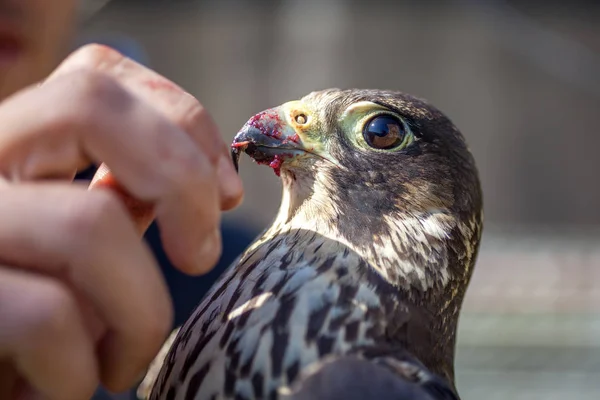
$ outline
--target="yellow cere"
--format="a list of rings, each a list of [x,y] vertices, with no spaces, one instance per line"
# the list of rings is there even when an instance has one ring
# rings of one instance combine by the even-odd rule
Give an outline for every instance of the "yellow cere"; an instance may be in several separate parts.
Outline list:
[[[322,128],[320,121],[320,116],[317,111],[313,110],[310,105],[301,100],[297,100],[284,103],[281,106],[282,114],[285,118],[288,125],[293,128],[305,149],[312,153],[324,156],[327,153],[324,144]]]

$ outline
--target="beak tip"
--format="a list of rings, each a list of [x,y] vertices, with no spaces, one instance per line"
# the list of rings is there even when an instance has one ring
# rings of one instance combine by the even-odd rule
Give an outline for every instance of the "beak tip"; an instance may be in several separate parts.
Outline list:
[[[237,174],[238,173],[239,175],[239,163],[240,153],[238,149],[234,148],[232,148],[231,151],[231,156],[234,168]]]

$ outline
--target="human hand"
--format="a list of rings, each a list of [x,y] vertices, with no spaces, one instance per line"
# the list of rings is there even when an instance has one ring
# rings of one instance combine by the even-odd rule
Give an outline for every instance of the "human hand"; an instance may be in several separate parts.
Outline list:
[[[15,398],[36,393],[51,399],[88,399],[100,381],[113,392],[123,390],[135,383],[161,346],[171,326],[172,310],[167,288],[149,249],[139,238],[155,216],[166,252],[175,266],[188,273],[204,273],[214,266],[220,254],[221,243],[219,229],[220,211],[232,208],[242,200],[242,186],[229,160],[228,149],[209,115],[198,101],[165,78],[103,46],[86,46],[67,59],[45,83],[22,91],[0,104],[0,337],[0,398]],[[76,171],[92,162],[103,162],[110,167],[110,174],[94,181],[95,190],[70,183]],[[114,192],[115,180],[125,197]]]

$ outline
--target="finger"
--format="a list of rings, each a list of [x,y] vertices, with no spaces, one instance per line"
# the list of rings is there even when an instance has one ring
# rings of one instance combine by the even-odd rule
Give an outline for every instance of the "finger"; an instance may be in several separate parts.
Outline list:
[[[91,397],[99,381],[93,342],[82,323],[77,304],[66,288],[54,279],[23,271],[0,267],[0,359],[10,359],[15,370],[4,368],[5,372],[13,375],[13,382],[3,382],[1,390],[7,390],[12,393],[1,393],[0,398],[12,398],[20,392],[27,391],[26,387],[16,380],[15,371],[40,393],[50,399],[82,399]]]
[[[80,69],[90,69],[104,73],[114,78],[134,94],[148,103],[189,134],[217,169],[220,195],[220,201],[222,209],[231,209],[240,203],[242,198],[242,183],[231,162],[229,148],[224,142],[213,119],[200,102],[180,87],[154,71],[122,55],[114,50],[102,45],[87,45],[75,52],[62,63],[48,81]]]
[[[63,278],[94,306],[99,318],[104,321],[110,333],[105,336],[100,349],[102,381],[113,390],[125,390],[140,375],[160,348],[171,326],[173,313],[167,288],[149,249],[139,238],[123,207],[114,194],[105,190],[87,191],[84,187],[37,183],[29,185],[14,185],[0,194],[0,251],[4,263],[32,269]]]
[[[59,176],[72,173],[73,168],[89,165],[88,159],[98,162],[103,161],[110,167],[117,181],[134,197],[141,201],[156,204],[156,215],[166,251],[172,262],[182,270],[191,273],[202,273],[212,269],[220,254],[220,239],[215,232],[219,229],[220,211],[215,169],[187,134],[145,103],[141,102],[109,77],[95,72],[80,71],[54,80],[39,88],[28,90],[6,102],[0,109],[0,120],[4,123],[0,132],[0,172],[13,181],[21,181],[50,175]],[[30,117],[30,109],[39,110],[34,118]]]
[[[155,217],[154,203],[148,202],[144,202],[134,197],[120,184],[116,180],[105,163],[102,163],[96,172],[88,188],[93,189],[105,188],[113,191],[119,197],[126,208],[135,225],[139,235],[142,237],[151,224]]]

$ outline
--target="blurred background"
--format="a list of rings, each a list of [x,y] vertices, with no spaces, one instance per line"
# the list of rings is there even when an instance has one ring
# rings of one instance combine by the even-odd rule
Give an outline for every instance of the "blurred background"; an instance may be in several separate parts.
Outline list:
[[[595,206],[600,203],[600,156],[600,3],[591,1],[532,1],[528,2],[485,0],[462,1],[238,0],[112,0],[89,0],[77,43],[102,42],[113,46],[162,73],[199,98],[214,116],[228,142],[246,120],[257,112],[326,87],[351,87],[397,89],[428,99],[451,117],[467,138],[479,166],[485,194],[486,223],[483,243],[460,323],[456,366],[458,388],[463,399],[600,399],[600,213]],[[280,201],[280,182],[269,169],[258,167],[245,158],[241,172],[247,190],[244,205],[224,217],[225,252],[217,270],[208,277],[213,279],[274,217]],[[178,321],[185,319],[212,280],[185,280],[172,271],[157,245],[178,304]],[[156,230],[152,229],[147,238],[157,244]]]

